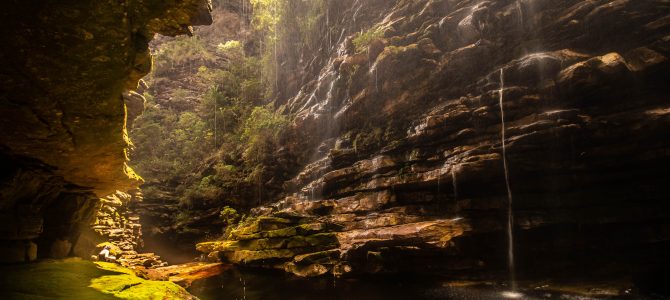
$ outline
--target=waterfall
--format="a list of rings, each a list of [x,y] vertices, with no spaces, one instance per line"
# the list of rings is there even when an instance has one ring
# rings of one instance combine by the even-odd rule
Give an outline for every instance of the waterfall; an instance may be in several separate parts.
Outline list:
[[[217,113],[217,100],[215,96],[214,101],[214,149],[216,152],[217,144]]]
[[[516,284],[514,262],[513,229],[512,193],[510,186],[508,164],[507,164],[505,123],[503,102],[504,94],[504,71],[501,67],[500,72],[500,80],[499,101],[501,117],[501,140],[502,156],[504,171],[507,194],[508,202],[507,236],[508,238],[508,263],[510,283],[513,291],[516,290]]]
[[[437,182],[437,195],[439,198],[440,190],[440,180],[442,168],[441,167],[438,171]]]
[[[244,279],[240,276],[239,280],[242,285],[243,291],[243,296],[242,300],[246,300],[246,280]]]
[[[452,181],[452,185],[454,197],[455,200],[458,200],[458,187],[456,171],[457,168],[460,169],[460,165],[456,167],[452,167],[451,171]]]

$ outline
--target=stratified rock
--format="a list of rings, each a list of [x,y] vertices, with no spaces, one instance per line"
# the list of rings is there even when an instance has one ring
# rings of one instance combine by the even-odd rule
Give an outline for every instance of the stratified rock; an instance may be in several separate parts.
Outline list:
[[[304,277],[328,273],[338,276],[360,273],[414,272],[469,276],[506,273],[508,194],[505,179],[508,174],[513,202],[515,248],[518,273],[529,276],[601,272],[641,273],[669,267],[663,255],[670,247],[670,205],[667,200],[668,166],[670,162],[670,91],[667,84],[670,62],[668,8],[659,1],[403,1],[346,0],[329,2],[330,18],[342,21],[314,34],[328,37],[328,32],[345,32],[332,51],[312,51],[329,47],[327,38],[317,47],[287,48],[280,57],[314,57],[306,67],[288,60],[282,63],[279,79],[281,112],[293,117],[281,151],[290,155],[286,168],[295,170],[286,183],[283,198],[252,210],[252,216],[221,242],[199,246],[200,250],[229,261],[282,269]],[[334,233],[338,241],[319,249],[300,249],[301,254],[268,237],[271,233],[287,242],[301,235],[295,226],[320,223],[319,233]],[[292,215],[291,223],[269,228],[257,227],[257,221]],[[351,42],[383,32],[358,50]],[[501,134],[504,125],[507,169],[505,173]]]
[[[193,263],[190,263],[157,268],[144,271],[143,277],[150,280],[167,280],[175,283],[185,288],[190,287],[195,282],[219,275],[230,265],[224,265],[220,263],[202,263],[197,262]]]

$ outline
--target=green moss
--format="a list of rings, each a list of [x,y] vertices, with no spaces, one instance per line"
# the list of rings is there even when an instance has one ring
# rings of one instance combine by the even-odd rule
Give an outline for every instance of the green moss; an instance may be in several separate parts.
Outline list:
[[[356,52],[361,52],[365,50],[374,40],[384,37],[384,27],[374,27],[366,31],[358,33],[353,40],[353,43],[356,49]]]
[[[291,227],[274,230],[269,231],[265,232],[262,233],[263,237],[272,238],[277,238],[294,236],[298,234],[298,226],[294,226],[296,227]]]
[[[239,227],[232,231],[233,235],[232,237],[238,240],[247,240],[267,238],[284,238],[299,235],[304,235],[315,234],[324,231],[325,227],[320,223],[301,224],[296,226],[264,231],[259,231],[261,228],[258,222]],[[280,227],[287,224],[282,222],[282,223],[266,224],[267,227]]]
[[[292,221],[286,219],[274,217],[260,217],[255,219],[251,219],[247,221],[242,223],[230,233],[233,238],[244,240],[255,238],[260,238],[263,236],[256,234],[262,231],[270,231],[274,230],[283,229],[289,227]]]
[[[0,267],[0,272],[12,276],[0,276],[0,294],[5,299],[158,299],[189,299],[193,298],[184,289],[171,282],[160,282],[144,280],[134,275],[131,270],[109,263],[95,263],[76,258],[61,260],[50,260],[32,264]]]
[[[104,262],[95,262],[95,263],[100,269],[114,272],[132,275],[136,274],[131,270],[127,268],[121,266],[114,263]]]
[[[390,46],[386,47],[382,53],[378,56],[377,60],[378,62],[386,60],[412,61],[415,61],[419,56],[421,50],[417,44],[411,44],[404,46]]]
[[[121,299],[186,299],[190,297],[188,293],[181,287],[170,281],[153,281],[145,280],[134,275],[123,274],[121,275],[110,275],[92,279],[90,287],[106,294],[109,294]]]
[[[358,133],[355,138],[353,142],[353,146],[356,151],[364,151],[368,149],[380,147],[384,142],[384,129],[378,127],[374,127],[366,126],[365,129]]]
[[[266,261],[277,261],[286,260],[291,258],[297,254],[293,251],[288,249],[280,249],[278,250],[271,250],[253,251],[245,250],[232,252],[223,254],[228,261],[233,263],[242,264],[251,264]]]
[[[208,242],[200,243],[196,245],[196,250],[197,250],[203,253],[209,253],[217,251],[233,251],[239,249],[238,242],[236,241],[215,241],[213,242]]]

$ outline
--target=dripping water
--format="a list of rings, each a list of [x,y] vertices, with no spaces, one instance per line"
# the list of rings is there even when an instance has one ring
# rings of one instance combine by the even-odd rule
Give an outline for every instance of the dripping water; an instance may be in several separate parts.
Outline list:
[[[218,144],[217,133],[217,100],[215,97],[214,102],[214,148],[215,152]]]
[[[329,54],[333,48],[332,43],[332,38],[331,33],[332,31],[330,27],[329,10],[329,6],[327,2],[326,3],[326,28],[328,31],[327,36],[329,45],[328,50]]]
[[[438,171],[437,182],[437,195],[439,198],[440,190],[440,180],[442,168],[441,167]]]
[[[519,23],[522,28],[523,28],[524,24],[524,19],[523,12],[520,1],[517,0],[516,3],[516,7],[518,15]]]
[[[512,199],[512,194],[510,186],[508,166],[507,162],[506,143],[505,121],[503,104],[504,90],[504,71],[501,67],[500,72],[500,80],[499,101],[501,117],[501,140],[502,156],[504,171],[508,202],[507,234],[508,240],[508,259],[509,277],[512,291],[516,291],[516,285],[514,264],[513,231],[513,222]]]
[[[240,282],[242,286],[243,293],[242,297],[243,296],[242,300],[246,300],[246,280],[244,279],[240,276],[239,278],[239,282]]]
[[[456,166],[451,169],[452,182],[452,186],[453,190],[454,198],[456,201],[458,198],[458,190],[456,170],[458,168],[460,168],[460,166]]]

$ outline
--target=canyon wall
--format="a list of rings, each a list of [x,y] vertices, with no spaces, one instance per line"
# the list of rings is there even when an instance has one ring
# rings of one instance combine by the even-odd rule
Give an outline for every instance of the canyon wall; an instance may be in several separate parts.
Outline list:
[[[43,257],[63,257],[70,254],[79,234],[79,228],[93,220],[98,207],[98,198],[119,190],[127,190],[138,185],[142,180],[126,164],[126,151],[131,145],[126,132],[126,109],[131,117],[141,110],[143,98],[130,92],[136,89],[138,80],[149,72],[151,65],[148,43],[156,33],[172,36],[191,33],[190,25],[206,25],[212,22],[210,14],[211,4],[205,0],[163,1],[24,1],[12,0],[6,4],[0,15],[3,20],[0,43],[0,79],[3,83],[0,89],[0,159],[3,168],[0,183],[0,256],[4,262],[18,262]]]
[[[667,171],[670,161],[670,101],[667,79],[670,69],[670,6],[664,1],[529,1],[422,0],[418,1],[346,0],[326,1],[328,9],[319,16],[319,49],[280,47],[281,68],[279,110],[293,117],[279,154],[288,155],[296,176],[284,183],[284,198],[253,210],[253,215],[228,232],[225,240],[199,244],[198,249],[216,260],[281,269],[303,276],[396,272],[406,271],[467,276],[506,273],[508,200],[500,130],[506,129],[506,157],[513,204],[515,248],[520,276],[621,272],[634,275],[669,266],[665,254],[670,246],[670,214],[665,187],[670,181]]]

